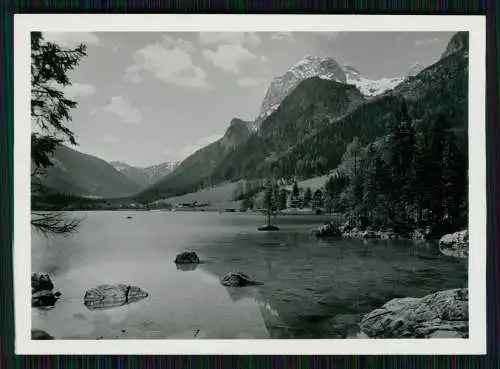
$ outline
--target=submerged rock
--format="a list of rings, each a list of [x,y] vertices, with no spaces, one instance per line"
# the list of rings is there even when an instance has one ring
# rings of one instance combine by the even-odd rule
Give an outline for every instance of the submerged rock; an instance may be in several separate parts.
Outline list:
[[[342,236],[342,234],[339,228],[337,227],[332,223],[328,223],[323,225],[312,231],[312,234],[316,236],[317,237],[338,237]]]
[[[232,287],[241,287],[251,285],[261,285],[264,283],[253,280],[247,275],[243,273],[239,272],[231,272],[227,274],[221,279],[221,284],[225,286]]]
[[[468,230],[463,230],[455,233],[444,235],[439,241],[439,249],[441,253],[448,256],[452,256],[462,258],[467,258],[469,251],[469,245]]]
[[[468,338],[468,288],[441,291],[419,298],[399,298],[391,300],[380,308],[365,315],[362,319],[360,325],[361,330],[371,338]]]
[[[200,260],[195,252],[184,252],[176,256],[175,261],[176,264],[199,264]]]
[[[51,291],[54,287],[54,285],[49,275],[45,273],[41,273],[37,272],[31,274],[31,284],[32,294],[41,291],[46,290]]]
[[[127,303],[136,302],[145,298],[148,297],[148,293],[136,286],[122,284],[112,285],[105,284],[107,285],[101,285],[87,290],[84,296],[84,303],[88,309],[103,309],[121,306]]]
[[[46,332],[46,331],[38,329],[32,329],[31,332],[31,339],[34,340],[52,340],[55,338]]]
[[[278,231],[279,229],[279,227],[272,225],[264,225],[260,227],[258,227],[259,232],[260,231]]]
[[[60,292],[55,292],[47,290],[43,290],[32,294],[32,301],[31,303],[33,307],[41,307],[54,306],[56,301],[58,300],[61,295]]]
[[[176,266],[177,270],[186,271],[192,271],[196,270],[199,264],[176,264]]]

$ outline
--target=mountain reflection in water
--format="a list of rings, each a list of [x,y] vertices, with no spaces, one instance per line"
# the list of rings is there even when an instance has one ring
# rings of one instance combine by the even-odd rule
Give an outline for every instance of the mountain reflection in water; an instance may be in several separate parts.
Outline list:
[[[280,231],[269,233],[256,231],[262,222],[262,216],[245,214],[130,212],[134,220],[125,222],[123,212],[88,212],[79,234],[69,238],[44,239],[32,234],[32,271],[49,272],[62,297],[51,310],[32,309],[32,328],[43,329],[58,339],[149,339],[182,338],[196,339],[257,338],[335,338],[356,337],[359,332],[357,325],[363,315],[395,297],[422,296],[435,291],[467,286],[467,262],[440,255],[434,245],[407,241],[319,240],[310,236],[310,230],[322,222],[323,218],[294,216],[279,218]],[[133,284],[148,292],[148,298],[135,303],[104,311],[90,311],[83,306],[83,295],[88,288],[107,283]],[[238,288],[221,286],[220,279],[229,271],[240,271],[265,284]],[[204,263],[198,265],[176,266],[173,262],[176,254],[186,250],[195,251]]]

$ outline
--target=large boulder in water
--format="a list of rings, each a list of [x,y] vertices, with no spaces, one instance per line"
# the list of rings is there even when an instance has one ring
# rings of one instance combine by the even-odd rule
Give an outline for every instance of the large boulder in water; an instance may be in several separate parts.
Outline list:
[[[52,340],[55,338],[46,332],[46,331],[38,329],[32,329],[31,332],[31,339],[34,340]]]
[[[122,284],[112,285],[105,284],[87,290],[84,296],[84,303],[88,309],[103,309],[121,306],[127,303],[130,303],[138,301],[148,297],[148,293],[136,286]],[[126,297],[128,293],[128,301]]]
[[[31,277],[32,297],[31,303],[33,307],[49,307],[54,306],[56,301],[58,300],[62,293],[54,291],[54,284],[51,279],[49,275],[45,273],[32,273]]]
[[[399,298],[391,300],[380,308],[365,315],[362,319],[360,325],[361,331],[371,338],[468,338],[468,288],[441,291],[419,298]]]
[[[34,293],[45,290],[51,291],[54,287],[54,285],[49,275],[45,273],[36,272],[31,274],[31,285],[32,293]]]
[[[199,264],[200,260],[195,252],[184,252],[182,253],[177,255],[175,259],[175,263],[178,264]]]
[[[31,302],[33,307],[41,307],[54,306],[56,301],[58,300],[61,295],[61,293],[59,292],[55,292],[47,290],[41,290],[43,291],[39,291],[32,294],[32,302]]]
[[[253,280],[247,275],[243,273],[239,272],[231,272],[227,274],[221,279],[221,284],[228,287],[241,287],[251,285],[260,285],[264,283]]]
[[[468,258],[469,246],[468,230],[462,230],[464,231],[457,232],[450,234],[444,235],[439,241],[439,249],[441,253],[448,256],[452,256],[460,258]]]

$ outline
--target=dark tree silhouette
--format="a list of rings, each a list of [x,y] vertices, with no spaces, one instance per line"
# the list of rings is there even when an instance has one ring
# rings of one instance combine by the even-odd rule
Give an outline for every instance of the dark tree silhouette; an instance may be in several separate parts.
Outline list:
[[[60,144],[67,142],[77,146],[75,135],[65,124],[71,121],[70,110],[76,107],[77,103],[64,95],[64,87],[71,85],[68,74],[78,65],[82,57],[86,56],[86,46],[82,44],[73,49],[62,47],[52,42],[46,41],[40,32],[31,32],[31,118],[33,131],[31,135],[32,187],[32,195],[43,195],[47,192],[42,183],[41,178],[45,169],[53,165],[51,156]],[[32,213],[32,226],[45,235],[66,234],[76,231],[81,223],[78,219],[68,219],[62,212],[50,213],[38,213]]]

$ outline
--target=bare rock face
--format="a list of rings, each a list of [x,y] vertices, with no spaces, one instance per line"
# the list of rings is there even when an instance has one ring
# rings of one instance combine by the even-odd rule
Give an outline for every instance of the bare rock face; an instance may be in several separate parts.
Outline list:
[[[445,51],[442,55],[442,58],[444,58],[455,53],[459,51],[466,51],[467,53],[469,46],[469,32],[467,31],[460,31],[462,32],[457,32],[450,40]]]
[[[290,68],[287,72],[280,76],[274,78],[267,91],[262,104],[260,116],[266,117],[277,108],[283,99],[302,81],[309,78],[316,77],[346,83],[346,78],[345,73],[337,62],[333,58],[327,57],[317,57],[308,55]]]
[[[201,263],[199,258],[195,252],[184,252],[176,256],[175,261],[176,264],[197,264]]]
[[[260,285],[264,283],[253,280],[247,275],[243,273],[239,272],[231,272],[227,274],[221,279],[221,284],[228,287],[241,287],[251,285]]]
[[[444,235],[439,241],[439,249],[441,253],[448,256],[452,256],[460,258],[468,258],[469,246],[468,230],[462,230],[464,231],[457,232],[450,234]]]
[[[31,339],[34,340],[52,340],[55,338],[46,332],[46,331],[38,329],[32,329],[31,332]]]
[[[454,289],[437,292],[420,298],[400,298],[391,300],[380,308],[369,313],[362,318],[360,325],[361,331],[371,338],[468,338],[468,289]]]
[[[87,290],[84,296],[84,303],[87,308],[92,309],[103,309],[121,306],[127,303],[136,302],[145,298],[148,297],[148,293],[136,286],[122,284],[112,285],[105,284],[107,285],[101,285]]]

